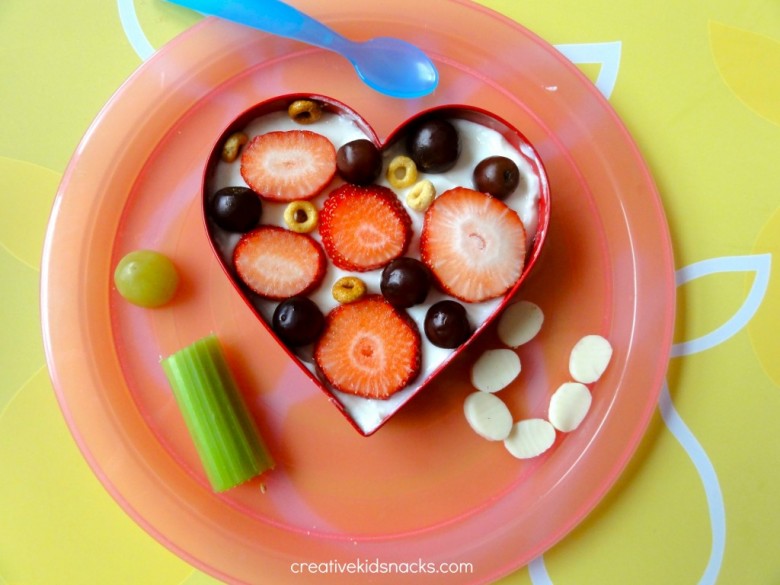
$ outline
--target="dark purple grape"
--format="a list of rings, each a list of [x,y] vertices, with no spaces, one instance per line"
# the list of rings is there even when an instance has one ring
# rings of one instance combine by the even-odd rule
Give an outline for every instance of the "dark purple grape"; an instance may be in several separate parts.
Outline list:
[[[514,161],[506,157],[500,156],[491,156],[481,161],[475,168],[473,174],[473,182],[476,190],[489,194],[499,199],[503,199],[510,195],[519,185],[521,176],[518,168]]]
[[[358,139],[342,145],[337,152],[337,168],[340,175],[347,182],[360,185],[372,184],[380,175],[382,168],[382,155],[374,143],[366,139]]]
[[[465,308],[462,304],[452,300],[444,300],[436,303],[429,308],[424,321],[424,328],[426,336],[434,345],[444,348],[456,348],[466,341],[471,334],[471,328]]]
[[[380,289],[384,297],[393,305],[400,308],[406,308],[424,302],[430,288],[431,280],[429,269],[420,260],[404,257],[391,261],[384,269],[381,276]]]
[[[324,327],[325,318],[318,306],[311,300],[305,297],[292,297],[280,303],[274,311],[272,319],[272,329],[284,344],[290,347],[297,347],[313,343],[320,335]]]
[[[258,195],[250,189],[245,187],[225,187],[213,194],[208,202],[208,215],[222,229],[232,232],[245,233],[258,225],[262,214],[262,204]]]
[[[454,166],[460,154],[460,139],[456,128],[446,120],[438,118],[433,118],[423,122],[414,128],[407,138],[407,151],[416,164],[421,172],[435,173],[445,172]]]

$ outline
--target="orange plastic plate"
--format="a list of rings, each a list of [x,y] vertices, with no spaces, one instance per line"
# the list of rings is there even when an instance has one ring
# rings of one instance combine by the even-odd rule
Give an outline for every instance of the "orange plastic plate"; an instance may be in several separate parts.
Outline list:
[[[146,61],[103,109],[75,153],[62,181],[48,229],[42,269],[43,332],[50,371],[63,413],[84,456],[117,502],[160,542],[203,570],[231,583],[305,582],[298,562],[337,563],[471,563],[463,581],[486,584],[524,565],[566,535],[603,497],[635,450],[653,412],[667,366],[674,314],[674,271],[668,231],[658,195],[644,161],[621,121],[592,84],[561,54],[517,24],[471,3],[443,0],[372,3],[350,0],[322,5],[313,0],[300,0],[295,4],[355,39],[392,34],[417,43],[432,56],[441,72],[441,86],[432,96],[410,101],[389,99],[360,84],[349,64],[336,55],[208,18]],[[483,441],[470,430],[462,414],[470,363],[483,350],[500,344],[490,329],[431,386],[370,439],[359,436],[280,349],[237,296],[209,248],[198,198],[202,168],[215,138],[237,113],[266,98],[294,92],[330,95],[362,113],[381,137],[415,112],[447,103],[469,104],[493,112],[523,132],[539,151],[549,175],[553,202],[547,245],[519,297],[538,303],[547,317],[540,336],[519,350],[524,372],[502,395],[517,419],[544,416],[550,395],[567,377],[568,352],[587,333],[605,334],[615,348],[612,364],[593,388],[593,406],[583,425],[536,460],[517,461],[498,443]],[[277,462],[276,471],[220,496],[211,492],[159,364],[160,359],[212,331],[218,335]],[[179,296],[165,309],[146,310],[125,303],[112,287],[112,269],[123,254],[134,248],[155,248],[173,257],[184,279]],[[365,582],[366,573],[308,574],[317,583]],[[451,582],[452,574],[404,574],[404,582]],[[398,573],[372,575],[376,583],[398,583]]]

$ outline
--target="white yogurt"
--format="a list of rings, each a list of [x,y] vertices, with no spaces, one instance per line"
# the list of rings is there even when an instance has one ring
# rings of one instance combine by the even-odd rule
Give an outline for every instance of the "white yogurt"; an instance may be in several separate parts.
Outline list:
[[[427,179],[433,182],[437,195],[457,186],[472,188],[472,172],[477,163],[489,156],[505,156],[516,163],[526,181],[503,201],[518,213],[525,226],[529,250],[538,226],[538,206],[541,190],[539,179],[526,157],[536,158],[531,148],[521,154],[498,132],[476,123],[459,119],[450,119],[460,134],[461,152],[456,165],[444,174],[420,173],[418,180]],[[424,318],[429,307],[438,301],[450,297],[432,288],[424,303],[406,310],[416,323],[421,334],[421,372],[412,384],[385,400],[369,399],[329,389],[364,434],[370,434],[405,403],[417,389],[455,350],[436,347],[428,341],[424,333]],[[304,126],[292,121],[284,111],[265,115],[251,122],[243,131],[251,138],[270,131],[307,129],[326,136],[337,148],[353,140],[368,137],[349,117],[327,112],[314,124]],[[380,293],[381,269],[360,273],[344,271],[330,263],[321,287],[308,295],[326,314],[338,305],[331,295],[332,285],[343,275],[357,275],[367,284],[368,293]],[[396,193],[412,220],[413,234],[406,256],[419,258],[419,243],[424,213],[411,209],[405,202],[408,189],[394,189],[384,176],[387,166],[394,156],[403,153],[403,140],[383,153],[384,167],[378,183]],[[212,192],[227,186],[247,186],[240,174],[240,162],[226,163],[221,160],[217,163],[211,185]],[[503,299],[498,298],[478,303],[463,303],[474,329],[486,320]],[[216,245],[228,266],[240,234],[229,234],[212,225],[211,231]],[[262,224],[286,227],[283,216],[287,203],[263,202]],[[301,360],[327,387],[327,382],[319,376],[313,363],[311,346],[296,351]],[[255,303],[257,310],[269,324],[277,302],[261,300]],[[311,202],[320,210],[330,191],[344,183],[337,175],[329,186]],[[316,229],[310,236],[321,242],[319,234]]]

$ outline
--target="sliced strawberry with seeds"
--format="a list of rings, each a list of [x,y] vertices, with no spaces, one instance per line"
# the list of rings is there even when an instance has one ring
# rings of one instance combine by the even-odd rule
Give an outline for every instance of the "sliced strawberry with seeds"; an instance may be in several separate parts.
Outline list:
[[[405,313],[400,312],[378,295],[370,295],[352,303],[341,305],[330,312],[326,318],[326,326],[315,347],[314,357],[319,370],[334,388],[343,392],[370,398],[386,399],[407,385],[418,375],[420,369],[421,341],[416,325]]]
[[[336,151],[329,139],[317,133],[306,130],[294,130],[290,131],[273,131],[255,137],[244,147],[241,158],[241,175],[252,190],[265,199],[286,202],[314,197],[328,185],[336,173]]]
[[[431,271],[443,291],[465,302],[478,302],[503,295],[518,281],[523,269],[526,253],[526,232],[522,221],[516,212],[494,197],[470,189],[458,187],[441,194],[426,212],[421,237],[421,258]]]
[[[293,232],[277,226],[262,226],[242,236],[234,250],[233,263],[239,278],[255,293],[265,298],[279,300],[308,293],[320,284],[326,271],[326,257],[320,245],[309,236]]]
[[[411,219],[393,191],[385,187],[376,185],[364,186],[344,184],[329,195],[320,214],[320,232],[325,250],[335,265],[345,270],[366,271],[378,268],[403,255],[407,250],[412,234]]]

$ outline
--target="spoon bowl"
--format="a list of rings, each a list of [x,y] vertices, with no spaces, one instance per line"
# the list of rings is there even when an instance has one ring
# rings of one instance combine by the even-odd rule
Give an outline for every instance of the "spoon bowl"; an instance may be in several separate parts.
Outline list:
[[[169,0],[169,2],[283,37],[290,38],[323,48],[340,54],[349,60],[363,82],[380,93],[399,98],[418,98],[432,93],[438,85],[438,72],[435,66],[423,51],[411,43],[392,37],[379,37],[361,42],[353,41],[345,38],[315,19],[278,0]]]
[[[379,92],[399,98],[414,98],[426,96],[434,90],[438,82],[438,71],[425,54],[416,46],[396,38],[386,37],[378,37],[362,42],[349,42],[349,46],[341,52],[353,65],[360,78],[368,85]]]

